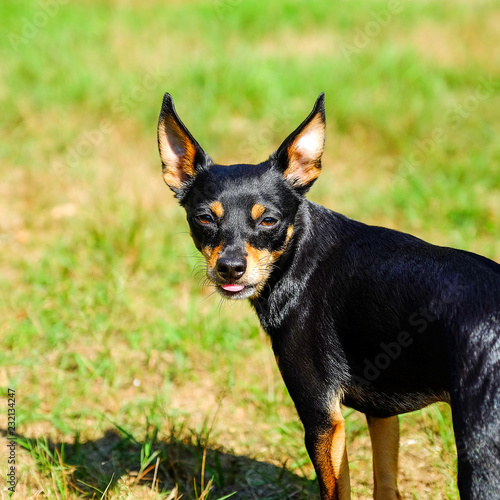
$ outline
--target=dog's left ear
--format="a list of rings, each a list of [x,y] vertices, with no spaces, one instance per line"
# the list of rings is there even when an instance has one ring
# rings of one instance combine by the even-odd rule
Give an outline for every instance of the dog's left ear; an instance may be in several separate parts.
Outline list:
[[[321,159],[324,148],[326,126],[324,104],[324,93],[321,93],[318,98],[311,113],[295,131],[288,136],[276,152],[270,157],[271,163],[281,170],[288,183],[294,188],[302,193],[306,192],[312,185],[321,172]]]

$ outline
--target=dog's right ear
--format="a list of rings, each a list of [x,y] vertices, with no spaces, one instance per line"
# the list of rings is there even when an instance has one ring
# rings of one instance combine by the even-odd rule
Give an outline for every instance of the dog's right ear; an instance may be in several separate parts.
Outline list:
[[[165,93],[158,123],[158,144],[159,152],[162,163],[163,178],[165,182],[179,198],[180,194],[191,182],[201,168],[208,166],[211,162],[210,158],[203,150],[184,125],[176,113],[172,97],[169,93]]]

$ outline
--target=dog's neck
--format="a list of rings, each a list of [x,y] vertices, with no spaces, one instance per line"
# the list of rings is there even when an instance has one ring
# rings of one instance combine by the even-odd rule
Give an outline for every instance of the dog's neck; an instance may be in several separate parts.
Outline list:
[[[276,329],[280,328],[293,309],[301,306],[298,301],[302,295],[304,288],[308,286],[311,270],[316,268],[314,261],[321,259],[321,253],[317,252],[317,246],[321,247],[321,236],[314,223],[315,218],[331,215],[337,215],[328,210],[305,199],[299,207],[294,222],[294,233],[287,249],[277,262],[273,271],[266,285],[260,295],[250,301],[256,312],[263,327],[271,336]],[[311,251],[311,245],[315,247],[316,253]]]

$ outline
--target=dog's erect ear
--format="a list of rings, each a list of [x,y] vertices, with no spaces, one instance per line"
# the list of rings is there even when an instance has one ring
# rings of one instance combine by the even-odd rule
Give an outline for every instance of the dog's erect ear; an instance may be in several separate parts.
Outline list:
[[[173,100],[170,94],[166,93],[164,96],[158,124],[158,145],[160,156],[162,162],[163,178],[167,185],[178,195],[195,177],[198,169],[211,163],[210,159],[184,125],[176,113]]]
[[[326,126],[324,104],[324,93],[321,93],[316,101],[313,109],[309,115],[299,127],[291,134],[288,137],[271,157],[272,163],[282,170],[284,177],[290,185],[302,193],[306,192],[320,174],[321,170],[321,159],[324,147]]]

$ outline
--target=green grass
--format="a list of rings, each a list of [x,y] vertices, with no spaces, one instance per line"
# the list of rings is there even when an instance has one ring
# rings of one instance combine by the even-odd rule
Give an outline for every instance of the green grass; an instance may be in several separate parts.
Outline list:
[[[318,93],[325,90],[328,131],[323,173],[309,197],[351,217],[407,231],[439,244],[461,247],[500,261],[498,230],[500,207],[499,68],[490,52],[499,42],[496,1],[403,3],[391,13],[387,2],[254,1],[122,2],[115,0],[69,3],[4,0],[1,5],[0,86],[0,174],[0,387],[16,389],[17,473],[19,481],[15,498],[180,498],[267,498],[313,498],[318,490],[302,440],[302,429],[276,367],[270,347],[247,304],[224,304],[201,287],[202,273],[182,212],[161,179],[155,128],[163,93],[169,91],[184,122],[207,151],[219,162],[262,161],[309,112]],[[457,498],[453,433],[449,408],[441,406],[402,417],[401,488],[407,498]],[[354,498],[371,498],[371,460],[365,422],[359,414],[346,411]],[[0,451],[0,471],[7,471],[6,456]]]

